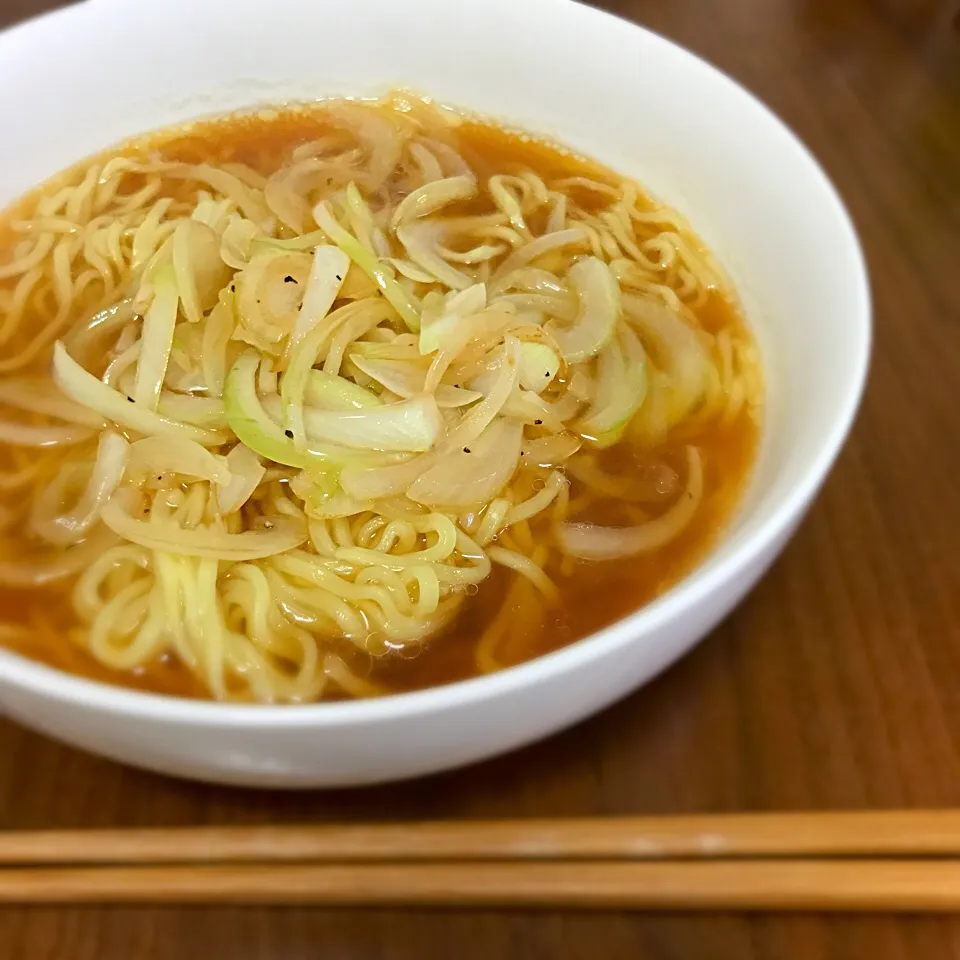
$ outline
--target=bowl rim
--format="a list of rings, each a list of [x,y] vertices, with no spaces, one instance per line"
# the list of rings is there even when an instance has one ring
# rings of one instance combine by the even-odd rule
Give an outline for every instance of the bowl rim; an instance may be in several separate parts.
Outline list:
[[[619,30],[640,30],[653,45],[664,45],[684,55],[690,68],[709,73],[725,95],[746,100],[761,122],[775,128],[805,164],[822,193],[823,208],[832,216],[833,243],[844,249],[851,265],[849,280],[855,303],[849,322],[854,327],[856,355],[842,387],[840,400],[814,452],[766,519],[736,543],[722,563],[710,565],[709,554],[678,582],[652,601],[608,625],[564,647],[494,673],[427,688],[375,698],[303,704],[226,703],[137,690],[78,676],[0,647],[1,682],[43,698],[112,714],[208,727],[244,727],[267,728],[362,725],[426,715],[510,695],[520,689],[535,688],[666,626],[684,610],[692,609],[750,567],[797,521],[827,476],[852,427],[866,385],[873,337],[871,292],[865,258],[854,223],[834,184],[804,142],[757,96],[719,68],[682,45],[632,21],[573,0],[563,0],[599,25],[615,21]],[[85,16],[106,5],[108,0],[91,0],[81,5],[50,11],[0,33],[25,35],[51,20]]]

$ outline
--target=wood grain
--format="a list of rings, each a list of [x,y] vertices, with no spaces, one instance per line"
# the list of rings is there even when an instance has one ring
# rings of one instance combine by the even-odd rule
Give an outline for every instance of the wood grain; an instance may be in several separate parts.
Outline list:
[[[340,907],[396,906],[539,908],[579,910],[694,911],[740,910],[763,911],[955,914],[960,908],[960,861],[949,859],[855,861],[833,860],[666,861],[661,863],[592,861],[444,863],[308,864],[302,863],[14,868],[0,870],[0,903],[59,904],[220,904]]]
[[[155,866],[166,864],[255,864],[260,870],[271,864],[309,863],[366,864],[501,862],[504,866],[522,862],[551,862],[780,860],[782,870],[798,859],[857,859],[863,872],[873,868],[871,861],[926,859],[960,861],[960,810],[902,810],[840,811],[629,817],[534,818],[483,820],[454,818],[438,821],[369,822],[170,827],[86,828],[74,830],[0,830],[0,867]],[[9,889],[9,877],[0,877],[0,881]]]
[[[860,229],[873,277],[878,337],[869,388],[855,432],[822,495],[783,558],[741,608],[696,651],[652,685],[593,720],[522,753],[443,777],[371,791],[288,794],[227,791],[164,780],[83,755],[7,724],[0,725],[0,827],[19,828],[412,818],[960,806],[960,424],[960,407],[953,394],[960,370],[960,4],[953,0],[606,0],[607,8],[659,31],[716,63],[767,101],[807,142],[836,181]],[[552,912],[343,910],[243,908],[69,908],[0,909],[0,955],[33,960],[126,960],[131,957],[250,960],[310,957],[389,960],[520,958],[736,960],[903,960],[960,957],[960,919],[806,917],[581,915]],[[51,6],[56,0],[5,0],[0,22]]]

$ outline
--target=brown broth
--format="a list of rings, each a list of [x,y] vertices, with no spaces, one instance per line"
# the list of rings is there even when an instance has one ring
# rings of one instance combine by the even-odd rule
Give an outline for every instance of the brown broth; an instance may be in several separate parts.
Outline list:
[[[760,431],[756,416],[747,406],[727,425],[709,424],[655,452],[680,465],[684,443],[696,444],[704,463],[705,489],[704,501],[688,528],[668,546],[649,554],[608,563],[578,562],[569,577],[552,567],[548,571],[561,588],[562,604],[538,623],[522,622],[495,647],[498,661],[505,667],[553,651],[608,625],[661,595],[694,567],[716,542],[737,504],[756,453]],[[299,108],[202,122],[137,140],[109,154],[134,156],[159,152],[168,160],[215,163],[242,162],[267,175],[296,147],[334,130],[319,113]],[[168,657],[143,670],[123,674],[101,665],[78,643],[76,618],[71,607],[69,585],[51,589],[16,591],[0,588],[0,604],[8,621],[17,620],[33,628],[29,639],[10,643],[18,652],[71,673],[140,690],[191,697],[206,697],[204,688],[188,669]],[[512,574],[496,566],[492,575],[464,605],[455,623],[411,657],[390,656],[354,666],[393,691],[413,690],[477,676],[475,653],[478,638],[500,609]],[[548,143],[472,119],[452,129],[436,132],[460,152],[481,178],[531,169],[547,180],[581,175],[613,185],[621,179],[603,166]],[[728,326],[743,332],[745,324],[736,304],[713,293],[696,313],[703,328],[713,332]],[[644,456],[625,442],[604,453],[603,464],[609,472],[628,477]],[[0,218],[0,264],[9,260],[17,237],[8,226],[39,195],[35,192]],[[11,469],[22,455],[0,447],[0,467]],[[582,519],[604,522],[604,503]],[[576,199],[586,207],[590,202],[589,191],[579,191]],[[168,191],[176,197],[185,188],[174,181]]]

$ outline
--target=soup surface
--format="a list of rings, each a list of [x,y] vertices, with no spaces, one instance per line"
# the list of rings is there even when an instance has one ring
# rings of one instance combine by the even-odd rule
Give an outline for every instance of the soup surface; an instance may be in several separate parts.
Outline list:
[[[756,451],[763,396],[757,351],[721,269],[679,216],[612,171],[560,148],[399,94],[377,103],[335,101],[205,121],[138,139],[79,166],[19,201],[0,225],[0,641],[28,656],[84,676],[161,693],[278,703],[369,696],[441,684],[514,665],[575,641],[659,596],[705,556],[738,502]]]

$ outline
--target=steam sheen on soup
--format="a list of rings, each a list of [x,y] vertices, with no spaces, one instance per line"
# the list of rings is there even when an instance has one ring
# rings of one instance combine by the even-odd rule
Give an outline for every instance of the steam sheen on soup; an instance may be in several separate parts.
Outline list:
[[[659,595],[701,559],[734,508],[756,447],[762,397],[758,355],[722,270],[679,215],[612,171],[556,147],[399,93],[379,102],[329,101],[207,121],[140,139],[74,168],[21,201],[0,223],[0,641],[24,654],[85,676],[160,692],[259,702],[299,702],[385,694],[496,671],[579,639]]]

